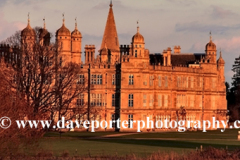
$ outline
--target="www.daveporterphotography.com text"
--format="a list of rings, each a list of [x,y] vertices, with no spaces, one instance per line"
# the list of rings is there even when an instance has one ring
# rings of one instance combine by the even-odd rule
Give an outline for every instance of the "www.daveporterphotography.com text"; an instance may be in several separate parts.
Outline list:
[[[60,120],[54,125],[50,124],[53,122],[50,120],[16,120],[17,127],[20,129],[25,127],[28,126],[31,128],[41,128],[46,129],[44,128],[61,129],[68,129],[81,128],[90,129],[91,132],[95,132],[96,129],[101,128],[105,129],[106,128],[118,128],[116,129],[125,128],[123,129],[130,128],[135,128],[137,132],[141,132],[144,129],[178,129],[176,130],[180,132],[184,132],[189,128],[202,130],[202,132],[206,132],[209,129],[221,129],[221,132],[224,132],[226,128],[236,128],[236,129],[240,128],[240,121],[238,120],[233,123],[233,125],[229,126],[227,121],[222,120],[218,120],[214,117],[213,116],[211,120],[201,120],[203,121],[195,120],[197,121],[189,120],[169,120],[169,119],[153,121],[148,116],[146,121],[140,120],[133,120],[129,121],[125,120],[121,121],[120,119],[107,121],[105,120],[100,121],[94,120],[67,120],[63,116],[61,120]],[[11,120],[7,117],[2,117],[0,120],[0,127],[4,129],[10,128],[11,124]]]

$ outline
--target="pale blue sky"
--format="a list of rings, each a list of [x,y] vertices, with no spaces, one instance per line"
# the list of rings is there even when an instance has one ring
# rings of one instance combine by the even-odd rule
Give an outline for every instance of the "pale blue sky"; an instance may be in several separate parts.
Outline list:
[[[232,74],[231,69],[234,59],[240,55],[240,23],[239,19],[240,11],[240,1],[236,0],[184,0],[113,0],[113,6],[115,18],[120,44],[130,44],[132,36],[136,33],[136,21],[139,20],[140,30],[141,34],[145,37],[146,48],[152,53],[160,53],[162,50],[175,45],[180,45],[183,53],[198,52],[204,52],[206,43],[209,41],[209,32],[212,31],[213,41],[217,44],[218,54],[222,48],[223,57],[226,62],[225,72],[226,80],[230,83]],[[75,17],[77,17],[78,27],[83,36],[83,40],[82,49],[87,44],[95,44],[98,50],[100,47],[109,7],[110,0],[0,0],[0,41],[11,35],[17,30],[23,29],[26,25],[28,12],[30,12],[31,26],[42,26],[44,16],[46,20],[47,29],[55,34],[56,30],[61,27],[62,21],[62,13],[65,13],[66,25],[71,31],[74,29]]]

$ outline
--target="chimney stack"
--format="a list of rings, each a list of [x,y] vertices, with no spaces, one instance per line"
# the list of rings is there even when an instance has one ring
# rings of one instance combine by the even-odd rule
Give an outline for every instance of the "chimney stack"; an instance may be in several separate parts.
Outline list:
[[[181,50],[181,47],[179,46],[175,46],[174,49],[174,54],[180,54]]]

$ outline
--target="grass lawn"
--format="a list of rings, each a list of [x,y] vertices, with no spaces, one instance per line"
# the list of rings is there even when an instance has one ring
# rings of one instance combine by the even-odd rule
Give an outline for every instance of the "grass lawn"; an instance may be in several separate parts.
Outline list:
[[[237,140],[238,132],[240,130],[234,129],[226,129],[225,132],[221,132],[220,130],[215,130],[204,132],[200,131],[196,131],[178,132],[170,132],[152,133],[154,132],[148,133],[135,134],[129,135],[124,135],[120,137],[125,138],[160,138],[179,139],[207,139],[211,140],[216,139],[233,140]]]
[[[115,139],[101,140],[97,139],[93,140],[86,140],[78,139],[80,140],[64,138],[60,139],[59,138],[57,139],[52,139],[50,142],[49,139],[44,139],[42,142],[41,146],[48,150],[52,150],[55,155],[60,155],[63,151],[68,150],[71,155],[101,155],[103,154],[108,155],[112,155],[116,154],[120,155],[124,155],[133,153],[137,155],[143,156],[148,155],[156,151],[167,151],[171,148],[162,147],[156,143],[162,143],[159,141],[160,142],[155,141],[131,140],[123,140]],[[172,147],[173,150],[178,152],[182,152],[183,150],[184,149]],[[77,153],[76,151],[77,148]]]
[[[97,155],[108,154],[115,155],[113,154],[124,155],[133,153],[140,156],[145,156],[157,151],[170,152],[175,151],[173,152],[184,153],[196,149],[197,146],[199,149],[201,144],[204,148],[210,146],[218,148],[224,148],[228,147],[229,150],[240,148],[240,141],[237,141],[237,130],[226,130],[225,132],[215,131],[209,131],[205,133],[199,131],[197,132],[186,132],[182,133],[176,132],[146,133],[142,133],[127,135],[120,135],[123,133],[109,132],[96,132],[92,133],[82,132],[71,132],[63,133],[60,139],[58,132],[52,132],[48,133],[42,138],[40,142],[40,146],[45,150],[52,151],[56,155],[61,155],[64,151],[68,151],[72,155]],[[115,137],[107,138],[101,138],[101,136],[111,135],[115,133]],[[120,134],[118,136],[116,134]]]
[[[119,132],[64,132],[66,133],[62,133],[61,136],[61,137],[76,138],[84,138],[99,137],[108,135],[119,134]],[[49,132],[45,134],[44,137],[60,137],[60,136],[59,132]]]

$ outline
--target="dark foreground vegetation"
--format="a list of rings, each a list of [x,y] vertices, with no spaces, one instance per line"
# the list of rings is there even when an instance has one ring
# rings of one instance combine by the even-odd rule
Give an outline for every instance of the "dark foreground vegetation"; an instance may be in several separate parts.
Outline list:
[[[194,151],[186,153],[182,153],[170,152],[169,153],[165,152],[156,152],[152,154],[145,157],[141,157],[134,155],[136,154],[131,154],[123,156],[116,153],[115,155],[101,154],[103,155],[93,156],[87,153],[85,154],[87,155],[77,156],[70,156],[69,152],[67,151],[62,152],[60,156],[54,156],[52,151],[40,151],[36,152],[36,155],[32,156],[27,156],[23,154],[17,154],[9,156],[5,159],[24,159],[28,160],[35,159],[47,159],[52,160],[61,159],[78,160],[76,159],[83,160],[88,160],[92,159],[99,160],[103,159],[112,160],[144,160],[142,159],[151,160],[193,160],[191,159],[198,160],[211,160],[215,159],[220,160],[236,160],[240,159],[240,150],[230,151],[226,149],[218,149],[210,147],[201,151],[199,150]]]

